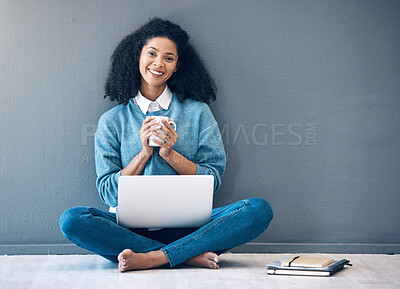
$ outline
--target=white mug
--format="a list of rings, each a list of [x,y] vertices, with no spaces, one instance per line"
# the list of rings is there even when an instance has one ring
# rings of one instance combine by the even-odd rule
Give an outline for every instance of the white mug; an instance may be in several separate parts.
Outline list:
[[[173,121],[169,121],[169,117],[161,116],[155,116],[153,120],[153,121],[155,120],[159,121],[161,125],[165,126],[162,122],[162,120],[166,120],[168,123],[172,125],[174,130],[176,130],[176,125]],[[162,139],[154,135],[151,135],[149,138],[149,146],[156,147],[160,147],[160,145],[154,142],[153,139],[155,139],[159,141],[164,143],[165,141]],[[155,132],[166,135],[166,133],[160,129]],[[153,127],[156,125],[152,126]]]

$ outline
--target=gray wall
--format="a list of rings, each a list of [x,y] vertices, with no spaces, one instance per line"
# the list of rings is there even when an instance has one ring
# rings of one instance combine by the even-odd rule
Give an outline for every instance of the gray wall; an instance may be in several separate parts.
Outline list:
[[[0,170],[0,253],[67,253],[82,252],[63,238],[58,226],[58,218],[63,211],[73,206],[85,205],[106,209],[99,199],[95,186],[93,135],[99,116],[116,104],[102,98],[110,56],[120,40],[150,17],[160,16],[180,24],[188,32],[219,87],[218,100],[210,106],[220,125],[228,157],[227,168],[221,189],[215,198],[215,206],[221,206],[247,197],[263,197],[274,207],[275,217],[269,229],[250,244],[237,249],[242,251],[265,252],[362,252],[381,253],[400,252],[400,182],[399,178],[400,160],[400,78],[400,3],[396,1],[170,1],[29,1],[0,0]]]

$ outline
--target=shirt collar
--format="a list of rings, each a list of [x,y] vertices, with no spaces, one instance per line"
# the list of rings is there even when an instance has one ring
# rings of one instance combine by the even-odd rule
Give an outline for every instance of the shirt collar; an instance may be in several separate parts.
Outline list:
[[[154,102],[156,102],[161,108],[167,110],[172,100],[172,93],[167,85],[162,93]],[[144,114],[146,114],[148,110],[150,105],[153,101],[150,100],[143,96],[139,89],[138,93],[135,98],[137,104]]]

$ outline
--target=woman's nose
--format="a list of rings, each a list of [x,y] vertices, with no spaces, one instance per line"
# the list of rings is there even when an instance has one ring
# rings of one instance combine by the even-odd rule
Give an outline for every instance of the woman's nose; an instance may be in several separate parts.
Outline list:
[[[155,59],[153,63],[154,67],[158,67],[162,66],[162,61],[159,59]]]

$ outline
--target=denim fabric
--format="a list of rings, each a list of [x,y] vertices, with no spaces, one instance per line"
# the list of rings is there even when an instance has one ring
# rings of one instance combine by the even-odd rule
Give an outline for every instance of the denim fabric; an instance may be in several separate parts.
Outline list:
[[[118,254],[125,249],[130,249],[138,254],[158,250],[162,250],[168,258],[170,266],[174,267],[184,262],[188,259],[208,251],[212,251],[219,254],[237,246],[247,243],[265,231],[273,217],[272,208],[268,202],[259,198],[251,198],[239,201],[229,205],[218,208],[212,210],[212,221],[199,228],[167,228],[157,231],[149,231],[145,229],[129,229],[116,224],[116,214],[89,207],[74,207],[64,212],[60,218],[60,227],[65,237],[72,242],[81,247],[104,257],[116,263]]]

